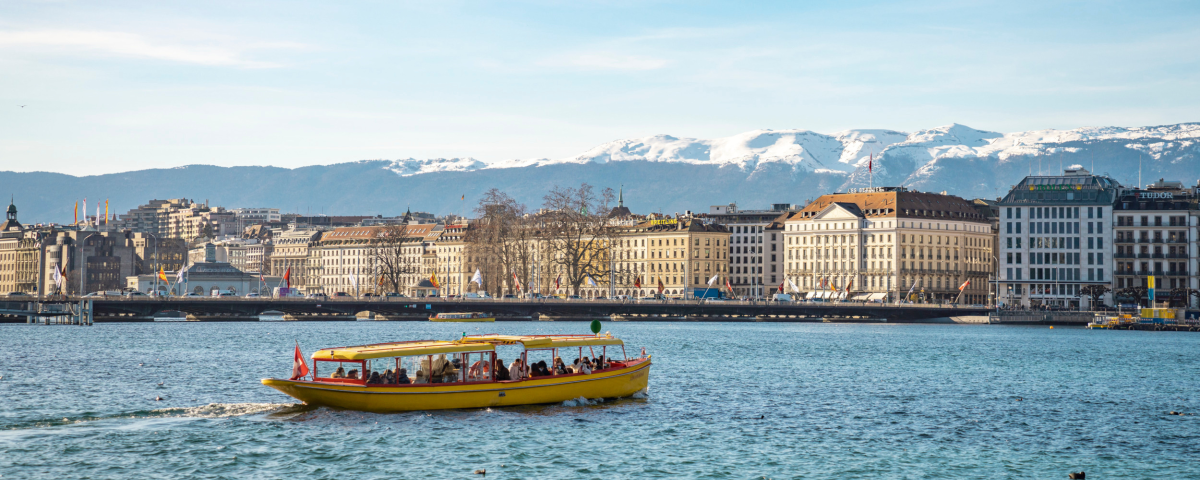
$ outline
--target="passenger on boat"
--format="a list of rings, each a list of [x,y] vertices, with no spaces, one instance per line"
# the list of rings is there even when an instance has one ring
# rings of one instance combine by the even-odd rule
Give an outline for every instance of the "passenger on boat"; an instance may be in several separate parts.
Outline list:
[[[592,372],[591,364],[588,357],[583,357],[576,369],[576,373],[591,374]]]
[[[391,369],[387,369],[382,377],[383,383],[388,384],[395,384],[395,374]]]
[[[358,369],[353,369],[348,372],[346,378],[355,380],[359,379]]]
[[[555,357],[554,360],[553,374],[558,375],[564,375],[568,373],[567,368],[561,357]]]
[[[332,378],[345,378],[346,374],[344,368],[345,367],[339,366],[335,372],[331,377]]]
[[[440,383],[450,383],[458,381],[460,371],[457,365],[456,365],[451,361],[447,361],[444,354],[439,356],[438,362],[440,360],[442,367],[440,371]]]
[[[510,364],[508,368],[510,376],[512,380],[521,380],[527,377],[525,369],[523,364],[520,358],[517,358]]]
[[[397,382],[395,383],[402,384],[412,384],[411,379],[407,376],[407,372],[405,368],[400,368],[398,374]]]
[[[378,384],[383,383],[378,372],[372,371],[369,376],[366,383],[371,384]]]
[[[496,358],[494,363],[495,375],[495,381],[507,381],[511,379],[509,371],[504,365],[502,359]]]
[[[545,361],[540,361],[533,365],[531,373],[531,377],[538,377],[547,376],[551,375],[546,365]]]

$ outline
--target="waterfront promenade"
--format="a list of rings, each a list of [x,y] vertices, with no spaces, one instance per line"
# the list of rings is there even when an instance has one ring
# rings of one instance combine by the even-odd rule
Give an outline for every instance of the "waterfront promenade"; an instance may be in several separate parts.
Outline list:
[[[506,318],[519,320],[594,317],[608,317],[620,320],[771,321],[815,321],[830,320],[914,322],[973,317],[968,323],[983,323],[989,311],[983,306],[920,304],[895,304],[848,302],[815,302],[668,300],[462,299],[424,298],[329,298],[325,299],[291,298],[190,297],[176,298],[121,297],[90,298],[94,318],[112,320],[150,319],[157,313],[167,311],[182,312],[196,319],[227,320],[256,317],[265,313],[275,313],[295,319],[319,320],[352,317],[364,312],[397,319],[421,319],[439,313],[480,311]],[[68,298],[41,303],[48,305],[78,303],[80,298]]]

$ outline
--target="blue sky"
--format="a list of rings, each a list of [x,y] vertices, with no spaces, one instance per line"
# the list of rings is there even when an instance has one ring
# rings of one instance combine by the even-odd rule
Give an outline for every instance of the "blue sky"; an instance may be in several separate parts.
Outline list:
[[[191,164],[299,166],[381,158],[474,157],[484,161],[571,156],[610,140],[659,134],[713,139],[755,129],[806,129],[826,133],[855,128],[886,128],[908,131],[954,123],[1000,132],[1102,125],[1138,126],[1200,121],[1200,2],[933,1],[929,2],[454,2],[306,2],[302,1],[92,2],[11,0],[0,3],[0,170],[43,170],[82,175]]]

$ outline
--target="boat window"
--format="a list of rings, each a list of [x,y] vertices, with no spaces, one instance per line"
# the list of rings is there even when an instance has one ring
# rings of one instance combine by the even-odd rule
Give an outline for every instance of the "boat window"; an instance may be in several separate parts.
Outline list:
[[[415,370],[416,374],[413,378],[413,383],[419,384],[440,383],[454,383],[462,381],[462,366],[463,362],[462,354],[439,354],[415,357],[404,357],[406,361],[411,359],[411,363],[405,362],[411,366],[410,372]]]
[[[364,362],[358,361],[318,360],[314,362],[314,380],[319,381],[342,383],[357,383],[365,381],[363,377],[364,367]]]
[[[466,360],[462,363],[468,366],[464,373],[466,382],[471,382],[492,381],[493,377],[493,370],[492,365],[494,365],[492,352],[470,352],[461,354]]]

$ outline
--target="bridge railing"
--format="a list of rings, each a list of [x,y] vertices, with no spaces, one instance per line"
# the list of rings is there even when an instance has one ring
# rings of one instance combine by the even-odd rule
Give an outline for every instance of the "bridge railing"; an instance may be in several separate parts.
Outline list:
[[[945,309],[950,310],[967,309],[976,310],[988,308],[982,305],[941,304],[927,303],[891,303],[848,301],[825,301],[821,302],[758,300],[666,299],[566,299],[553,297],[530,299],[495,298],[394,297],[327,297],[319,298],[297,297],[222,297],[200,296],[194,297],[172,296],[165,297],[143,296],[117,296],[79,297],[66,297],[64,301],[76,302],[82,299],[92,299],[97,301],[138,303],[149,302],[211,302],[215,303],[230,302],[277,302],[303,304],[340,303],[377,303],[386,304],[451,303],[467,305],[479,303],[547,304],[574,304],[578,303],[620,305],[626,304],[657,305],[757,306],[852,307],[896,308],[909,309]]]

